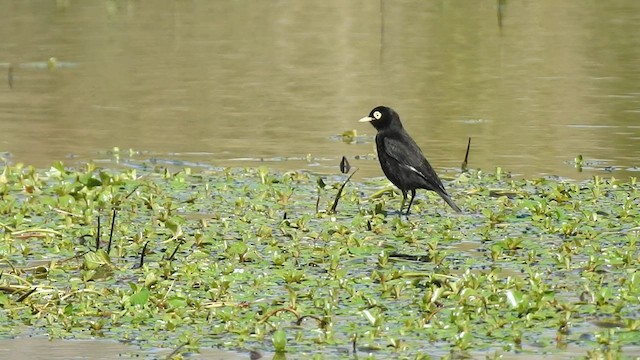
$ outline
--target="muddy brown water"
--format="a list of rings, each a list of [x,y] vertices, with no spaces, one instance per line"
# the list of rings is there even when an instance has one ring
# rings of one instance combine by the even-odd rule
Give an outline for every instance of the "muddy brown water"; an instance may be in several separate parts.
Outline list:
[[[354,160],[354,156],[373,153],[371,126],[356,122],[378,103],[394,107],[437,170],[460,168],[468,137],[473,137],[469,166],[491,171],[497,167],[526,176],[553,174],[578,179],[594,175],[637,176],[640,154],[640,2],[632,0],[586,2],[528,1],[362,1],[180,2],[162,0],[155,2],[0,2],[0,34],[0,151],[7,160],[47,167],[54,161],[113,160],[106,152],[114,147],[144,152],[137,159],[157,159],[224,166],[266,165],[283,170],[306,168],[335,171],[342,155],[347,155],[361,170],[357,177],[382,176],[376,160]],[[332,137],[352,128],[365,136],[359,144],[345,144]],[[582,174],[573,167],[573,159],[581,153],[586,161]],[[47,65],[51,56],[56,58],[51,70]]]

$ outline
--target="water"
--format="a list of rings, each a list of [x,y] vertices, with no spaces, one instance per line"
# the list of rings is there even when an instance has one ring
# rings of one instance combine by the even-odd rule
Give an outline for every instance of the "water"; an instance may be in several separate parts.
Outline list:
[[[127,359],[165,359],[171,354],[173,349],[142,349],[132,345],[128,345],[110,340],[99,339],[85,340],[50,340],[44,337],[25,337],[12,339],[0,339],[0,357],[4,359],[23,360],[64,360],[73,359],[96,360]],[[205,359],[244,360],[249,359],[248,351],[243,353],[202,348],[197,354],[183,350],[176,353],[181,354],[186,354],[186,358],[194,360]]]
[[[136,160],[156,159],[217,166],[243,166],[261,164],[283,170],[307,168],[323,172],[337,172],[340,159],[345,154],[360,171],[356,178],[382,175],[376,160],[359,160],[355,157],[373,153],[373,127],[356,122],[378,104],[394,107],[435,168],[441,172],[460,168],[468,137],[472,137],[469,167],[493,171],[497,166],[522,176],[559,175],[579,180],[596,174],[621,178],[638,175],[640,152],[640,5],[637,0],[597,1],[370,1],[236,1],[74,2],[62,0],[55,2],[1,2],[0,47],[0,151],[7,160],[47,167],[56,159],[71,163],[95,159],[110,167],[116,161],[107,151],[118,146],[122,151],[121,162],[133,148]],[[357,144],[342,143],[335,136],[355,128],[362,137]],[[580,154],[584,159],[583,173],[576,170],[573,159]]]

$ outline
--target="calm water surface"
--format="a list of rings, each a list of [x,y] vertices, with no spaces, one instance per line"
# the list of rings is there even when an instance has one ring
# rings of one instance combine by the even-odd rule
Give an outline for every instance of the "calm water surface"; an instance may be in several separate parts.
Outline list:
[[[22,338],[0,340],[0,358],[16,360],[67,360],[71,359],[94,360],[135,359],[165,359],[171,354],[173,349],[165,349],[143,350],[135,346],[124,344],[110,340],[50,340],[44,337],[26,337]],[[197,354],[185,352],[185,357],[192,360],[214,359],[219,360],[249,360],[249,351],[243,353],[202,348]]]
[[[58,159],[70,163],[93,159],[113,162],[107,151],[118,146],[124,153],[119,160],[126,163],[129,149],[136,151],[135,160],[185,161],[217,166],[248,166],[266,159],[267,165],[283,170],[307,168],[334,173],[343,154],[361,169],[359,176],[382,176],[377,161],[355,159],[374,152],[372,127],[356,121],[379,103],[395,108],[436,169],[457,169],[462,161],[468,137],[473,137],[469,166],[490,171],[497,167],[526,176],[553,174],[579,179],[597,174],[620,177],[637,176],[640,164],[640,0],[589,1],[384,1],[161,1],[148,2],[80,1],[0,1],[0,36],[0,151],[7,160],[46,167]],[[337,135],[355,128],[360,136],[356,144],[343,143]],[[575,169],[573,159],[581,153],[586,161],[582,174]]]

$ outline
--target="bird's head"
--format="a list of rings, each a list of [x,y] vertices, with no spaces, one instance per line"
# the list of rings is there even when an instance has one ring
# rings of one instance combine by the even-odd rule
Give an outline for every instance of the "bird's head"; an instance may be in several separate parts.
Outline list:
[[[379,130],[393,126],[402,126],[400,122],[399,115],[392,109],[388,107],[384,106],[379,106],[372,109],[369,115],[359,120],[361,122],[369,122],[378,130]]]

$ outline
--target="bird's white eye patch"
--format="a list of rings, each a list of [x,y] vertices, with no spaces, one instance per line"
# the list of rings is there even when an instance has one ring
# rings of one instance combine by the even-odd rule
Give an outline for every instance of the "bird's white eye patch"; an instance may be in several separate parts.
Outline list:
[[[377,120],[381,119],[382,115],[379,111],[376,111],[373,113],[373,117]]]

